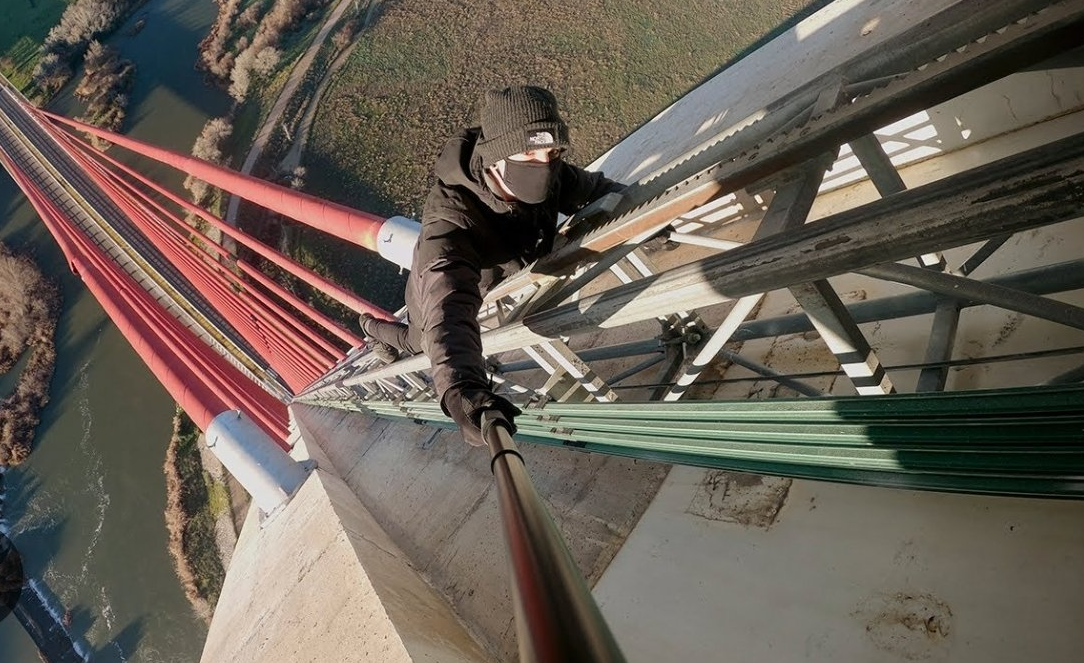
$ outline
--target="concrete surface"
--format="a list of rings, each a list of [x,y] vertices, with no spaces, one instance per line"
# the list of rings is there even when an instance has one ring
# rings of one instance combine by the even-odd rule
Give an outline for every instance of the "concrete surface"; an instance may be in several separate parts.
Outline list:
[[[344,480],[414,566],[443,594],[497,661],[515,660],[516,645],[508,568],[494,484],[486,451],[466,445],[458,433],[419,425],[377,420],[355,413],[296,404],[290,410],[309,444],[320,446]],[[520,448],[536,486],[563,534],[575,560],[591,584],[599,578],[655,494],[668,468],[662,465],[534,446]]]
[[[201,658],[204,663],[245,663],[410,662],[474,662],[491,660],[456,619],[448,605],[428,586],[348,487],[331,472],[317,468],[288,505],[261,525],[253,508],[241,535]],[[305,458],[311,448],[298,440],[294,457]],[[332,465],[314,448],[312,456],[326,469]]]
[[[603,611],[630,662],[685,661],[841,661],[1076,662],[1084,648],[1084,508],[1080,503],[923,493],[795,481],[775,522],[766,528],[717,519],[696,509],[696,498],[715,473],[677,466],[594,590]]]

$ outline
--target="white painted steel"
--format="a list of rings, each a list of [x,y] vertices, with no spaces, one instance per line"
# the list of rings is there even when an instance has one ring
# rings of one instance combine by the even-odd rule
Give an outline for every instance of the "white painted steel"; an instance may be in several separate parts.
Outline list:
[[[288,501],[304,482],[308,474],[307,470],[291,457],[248,417],[240,411],[226,411],[216,416],[207,428],[205,437],[208,448],[250,495],[258,507],[266,514],[270,514]]]
[[[420,223],[416,220],[400,216],[394,216],[387,219],[380,227],[377,238],[378,243],[377,249],[380,256],[404,269],[411,269],[414,248],[420,233]]]
[[[664,397],[664,401],[677,401],[684,395],[688,388],[701,374],[720,352],[740,325],[746,320],[764,296],[763,294],[756,294],[740,298],[728,314],[724,321],[700,351],[686,370]]]

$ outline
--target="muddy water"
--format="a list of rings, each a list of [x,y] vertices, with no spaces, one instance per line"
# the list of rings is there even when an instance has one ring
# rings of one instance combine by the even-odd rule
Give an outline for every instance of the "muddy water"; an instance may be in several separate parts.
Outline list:
[[[16,544],[37,590],[54,610],[71,609],[73,634],[80,637],[95,661],[198,661],[207,628],[195,618],[176,579],[166,547],[165,492],[162,464],[169,435],[173,403],[77,279],[68,272],[60,252],[8,175],[0,176],[0,239],[15,249],[32,252],[42,269],[60,282],[64,303],[58,331],[58,363],[51,396],[30,461],[5,475],[4,527]],[[213,0],[150,0],[129,23],[145,17],[145,28],[131,36],[124,27],[109,41],[139,67],[124,130],[133,136],[187,152],[206,119],[227,111],[226,95],[204,87],[194,65],[197,45],[215,16]],[[30,640],[13,616],[0,622],[0,662],[31,663],[38,661]],[[139,167],[159,181],[178,182],[181,176],[162,166],[143,164]],[[70,97],[62,96],[52,106],[69,116],[79,111]]]

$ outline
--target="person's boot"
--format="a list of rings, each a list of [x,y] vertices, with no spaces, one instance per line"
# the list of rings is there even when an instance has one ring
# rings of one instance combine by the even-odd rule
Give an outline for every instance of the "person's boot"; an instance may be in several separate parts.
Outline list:
[[[385,342],[374,338],[369,337],[364,339],[374,355],[385,364],[391,364],[398,360],[399,356],[399,350],[393,346]]]
[[[399,350],[390,344],[372,337],[369,326],[376,318],[368,313],[361,313],[359,316],[359,325],[362,331],[365,336],[364,340],[374,355],[385,364],[393,363],[399,359]]]

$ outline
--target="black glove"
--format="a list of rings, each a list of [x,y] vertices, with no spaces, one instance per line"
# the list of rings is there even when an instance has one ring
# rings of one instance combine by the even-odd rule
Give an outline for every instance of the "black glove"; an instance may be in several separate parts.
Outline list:
[[[627,189],[629,185],[627,185],[617,181],[613,181],[607,189],[605,193],[621,193]]]
[[[508,422],[513,434],[516,430],[513,419],[523,412],[508,400],[494,393],[489,389],[466,386],[464,387],[452,387],[446,391],[441,400],[442,410],[457,423],[466,442],[473,446],[486,446],[480,427],[481,413],[487,410],[495,410],[501,413]]]

